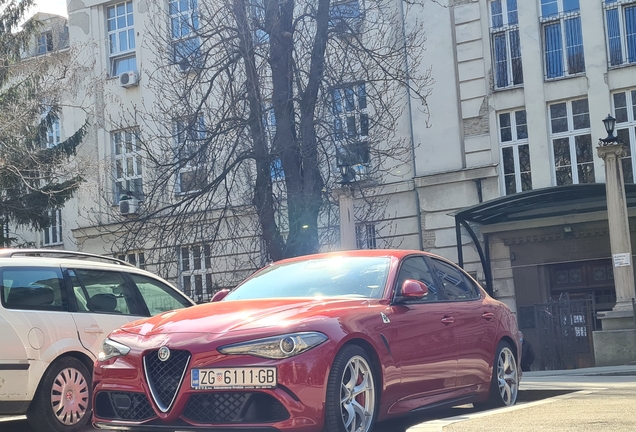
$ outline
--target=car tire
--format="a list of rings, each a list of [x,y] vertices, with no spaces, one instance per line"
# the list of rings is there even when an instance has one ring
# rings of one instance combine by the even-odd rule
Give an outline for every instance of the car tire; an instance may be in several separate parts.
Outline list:
[[[91,416],[91,390],[92,376],[87,367],[79,360],[73,357],[62,357],[53,362],[44,375],[27,412],[27,419],[32,428],[38,432],[74,432],[79,431],[85,427]]]
[[[492,376],[489,391],[489,397],[486,402],[473,404],[479,408],[490,408],[507,406],[511,406],[515,404],[517,398],[519,385],[519,371],[517,361],[510,345],[506,341],[501,341],[497,348],[496,355],[494,359]]]
[[[336,355],[328,378],[325,411],[325,432],[371,432],[377,415],[378,397],[373,367],[366,351],[357,345],[347,345]]]

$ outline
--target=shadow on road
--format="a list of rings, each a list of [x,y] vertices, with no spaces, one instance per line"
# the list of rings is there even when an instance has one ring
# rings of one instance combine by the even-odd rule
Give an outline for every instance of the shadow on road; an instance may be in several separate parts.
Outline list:
[[[466,416],[483,410],[475,408],[470,404],[450,408],[442,409],[438,408],[398,419],[378,423],[374,429],[374,432],[406,432],[407,429],[418,424],[428,421],[460,416]],[[521,404],[558,396],[576,391],[577,390],[519,390],[517,402]],[[3,421],[0,416],[0,432],[33,432],[26,420],[20,419],[9,421]],[[95,429],[88,427],[83,432],[95,431]]]
[[[481,409],[475,408],[470,404],[455,407],[443,409],[438,408],[420,413],[411,415],[404,418],[378,423],[374,429],[374,432],[404,432],[411,427],[424,422],[452,417],[456,417],[467,416],[482,411],[486,411],[486,409]],[[520,390],[517,399],[517,404],[522,404],[558,396],[576,391],[577,390]]]

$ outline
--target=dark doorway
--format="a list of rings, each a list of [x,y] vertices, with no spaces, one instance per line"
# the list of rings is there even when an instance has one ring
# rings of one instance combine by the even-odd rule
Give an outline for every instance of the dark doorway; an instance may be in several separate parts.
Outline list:
[[[548,267],[549,274],[551,299],[556,300],[567,294],[569,299],[585,299],[592,298],[594,302],[594,318],[597,312],[611,311],[616,302],[616,298],[612,263],[610,259],[604,259],[555,264]],[[600,320],[596,320],[596,328],[600,330],[601,326]]]

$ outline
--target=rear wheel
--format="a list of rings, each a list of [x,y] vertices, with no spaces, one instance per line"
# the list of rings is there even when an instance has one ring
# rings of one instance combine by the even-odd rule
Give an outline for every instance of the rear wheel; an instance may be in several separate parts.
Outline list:
[[[356,345],[350,345],[344,347],[336,356],[328,380],[326,401],[325,432],[368,432],[372,430],[376,415],[377,407],[376,389],[373,370],[367,353],[360,347]]]
[[[91,376],[86,366],[78,359],[71,357],[64,357],[55,361],[44,375],[27,413],[27,418],[32,428],[39,432],[75,432],[83,429],[90,417],[90,400]]]
[[[519,377],[517,361],[509,344],[503,341],[499,343],[493,367],[493,372],[490,387],[490,392],[488,401],[483,404],[475,404],[479,406],[492,407],[510,406],[515,404],[518,395]]]

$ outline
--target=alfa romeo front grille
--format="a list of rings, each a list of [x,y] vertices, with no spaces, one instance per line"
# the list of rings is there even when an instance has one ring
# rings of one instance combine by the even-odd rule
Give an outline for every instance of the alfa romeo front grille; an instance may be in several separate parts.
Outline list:
[[[150,388],[152,397],[159,409],[163,412],[167,412],[171,407],[176,397],[176,395],[183,381],[188,365],[191,356],[189,352],[184,350],[171,350],[169,356],[166,361],[161,361],[158,355],[158,350],[154,350],[145,355],[143,359],[146,379]]]
[[[239,423],[271,423],[284,420],[289,418],[289,413],[281,403],[270,395],[256,392],[204,392],[191,395],[184,410],[184,418],[199,423],[208,424]]]
[[[184,416],[189,419],[203,423],[228,423],[234,421],[238,418],[242,408],[247,398],[247,393],[204,393],[202,394],[195,394],[191,395],[185,409]]]
[[[95,397],[95,414],[99,417],[106,419],[118,419],[134,421],[141,421],[153,418],[155,414],[145,394],[143,393],[121,392],[107,392],[101,391]]]

